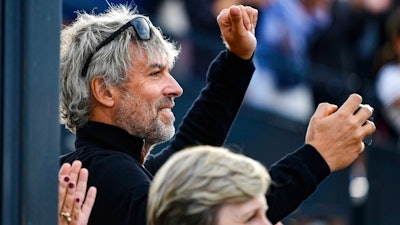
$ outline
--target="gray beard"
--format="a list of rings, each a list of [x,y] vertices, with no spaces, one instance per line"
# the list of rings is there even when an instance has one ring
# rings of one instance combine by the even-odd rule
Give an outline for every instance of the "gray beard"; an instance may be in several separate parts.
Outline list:
[[[158,125],[154,126],[146,137],[142,137],[144,138],[146,143],[150,145],[153,145],[162,143],[168,141],[172,138],[175,133],[175,128],[173,124],[173,123],[170,125],[160,124],[158,123],[162,123],[161,121],[157,121]]]

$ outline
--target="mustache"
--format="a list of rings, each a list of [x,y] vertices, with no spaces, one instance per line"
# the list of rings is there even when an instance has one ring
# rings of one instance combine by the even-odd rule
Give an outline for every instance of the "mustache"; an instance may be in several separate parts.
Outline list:
[[[159,102],[157,104],[157,108],[161,108],[168,107],[173,108],[175,105],[174,99],[170,97],[166,97],[168,98],[165,98]]]

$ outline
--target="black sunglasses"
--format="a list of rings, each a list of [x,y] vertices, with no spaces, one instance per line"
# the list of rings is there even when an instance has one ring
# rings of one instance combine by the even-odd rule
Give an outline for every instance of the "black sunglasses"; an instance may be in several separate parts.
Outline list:
[[[144,17],[139,16],[134,18],[125,24],[98,45],[92,53],[90,54],[85,62],[84,66],[82,70],[81,75],[82,77],[86,77],[88,68],[90,63],[91,59],[96,52],[104,46],[111,42],[113,39],[124,31],[131,26],[133,27],[136,33],[142,41],[143,40],[147,40],[151,39],[151,32],[149,21]]]

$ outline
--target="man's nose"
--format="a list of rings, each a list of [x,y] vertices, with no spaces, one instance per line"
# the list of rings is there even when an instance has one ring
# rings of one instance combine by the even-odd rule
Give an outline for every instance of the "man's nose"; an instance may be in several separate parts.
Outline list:
[[[183,94],[183,90],[181,86],[179,84],[175,79],[174,77],[170,75],[169,78],[169,85],[164,89],[165,95],[167,95],[173,97],[178,97],[182,95]]]

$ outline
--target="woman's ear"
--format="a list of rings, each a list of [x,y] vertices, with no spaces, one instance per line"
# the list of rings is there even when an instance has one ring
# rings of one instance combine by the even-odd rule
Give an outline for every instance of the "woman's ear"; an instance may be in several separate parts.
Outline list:
[[[101,77],[95,77],[90,81],[90,85],[92,92],[94,100],[100,104],[106,107],[110,107],[114,106],[115,102],[115,88],[105,83],[103,78]]]

